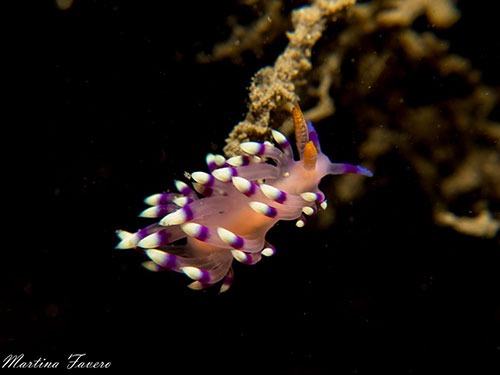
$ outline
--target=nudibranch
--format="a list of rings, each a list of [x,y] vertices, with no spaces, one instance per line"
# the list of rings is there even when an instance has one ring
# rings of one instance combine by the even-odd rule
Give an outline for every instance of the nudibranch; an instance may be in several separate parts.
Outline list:
[[[117,231],[120,241],[115,248],[122,249],[133,248],[145,253],[150,259],[142,264],[148,269],[154,271],[171,270],[184,273],[193,280],[188,286],[193,289],[202,289],[223,280],[220,291],[227,291],[233,280],[232,259],[251,265],[260,261],[263,256],[272,256],[276,249],[265,240],[266,232],[280,220],[295,220],[298,227],[303,227],[306,221],[305,216],[315,214],[318,206],[325,209],[327,205],[324,194],[317,187],[325,175],[354,174],[373,176],[372,172],[360,166],[341,163],[331,163],[328,157],[322,153],[318,136],[311,122],[305,119],[297,104],[292,114],[299,160],[294,160],[292,148],[286,137],[276,130],[272,130],[272,135],[279,148],[267,143],[248,142],[240,144],[243,155],[226,159],[220,155],[207,154],[206,160],[210,174],[199,171],[191,174],[193,189],[180,180],[174,181],[178,193],[159,193],[147,197],[144,202],[150,206],[138,216],[149,218],[158,218],[158,222],[132,233],[121,230]]]

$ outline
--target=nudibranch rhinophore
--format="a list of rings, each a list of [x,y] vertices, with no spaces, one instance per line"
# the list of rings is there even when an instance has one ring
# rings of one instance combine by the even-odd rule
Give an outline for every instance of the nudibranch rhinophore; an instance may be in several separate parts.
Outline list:
[[[246,142],[239,145],[245,154],[227,159],[220,155],[207,154],[206,160],[210,173],[194,172],[191,176],[193,189],[181,181],[174,181],[178,193],[162,193],[149,196],[144,201],[149,207],[138,216],[149,218],[159,218],[158,222],[132,233],[121,230],[117,231],[120,241],[116,249],[135,249],[145,253],[151,259],[143,264],[146,268],[153,271],[173,270],[185,274],[194,281],[187,286],[193,289],[202,289],[223,280],[220,291],[227,291],[233,280],[233,259],[245,264],[256,264],[263,256],[272,256],[276,249],[264,239],[267,231],[280,220],[297,220],[296,225],[301,228],[306,222],[305,215],[315,215],[318,206],[325,209],[327,205],[324,194],[317,187],[325,175],[354,174],[373,176],[372,172],[360,166],[341,163],[331,163],[328,157],[321,152],[318,136],[311,122],[305,119],[297,104],[292,113],[295,130],[296,144],[300,159],[294,160],[292,148],[286,137],[276,130],[272,130],[272,135],[280,149],[269,143]],[[178,241],[187,238],[183,244]]]

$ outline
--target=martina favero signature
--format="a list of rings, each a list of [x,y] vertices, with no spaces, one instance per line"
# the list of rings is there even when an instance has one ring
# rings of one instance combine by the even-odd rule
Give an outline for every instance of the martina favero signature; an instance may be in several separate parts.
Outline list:
[[[30,368],[38,369],[45,368],[65,368],[69,370],[72,369],[106,369],[111,367],[111,362],[99,361],[90,361],[86,360],[86,353],[70,354],[66,362],[61,364],[59,361],[53,361],[40,357],[38,359],[28,360],[24,358],[24,353],[19,354],[10,354],[4,357],[1,368],[21,369]]]

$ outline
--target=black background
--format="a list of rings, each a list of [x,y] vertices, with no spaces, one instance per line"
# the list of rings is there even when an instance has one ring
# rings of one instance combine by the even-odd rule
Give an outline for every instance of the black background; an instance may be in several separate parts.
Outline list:
[[[367,183],[368,191],[361,201],[339,207],[335,225],[325,230],[316,229],[312,218],[303,230],[283,221],[267,234],[278,254],[252,267],[236,264],[236,280],[228,293],[218,295],[216,288],[201,292],[185,289],[188,279],[180,274],[147,272],[140,265],[144,257],[131,251],[115,251],[115,229],[134,230],[145,223],[134,216],[143,209],[142,198],[173,187],[173,179],[182,179],[184,171],[203,170],[206,152],[220,152],[230,128],[243,118],[246,108],[246,89],[254,72],[273,61],[287,43],[285,38],[276,41],[260,59],[245,53],[244,63],[235,66],[228,61],[205,65],[195,63],[196,53],[209,52],[213,44],[228,37],[230,30],[224,18],[237,13],[243,22],[252,16],[234,2],[76,1],[72,9],[61,12],[51,2],[39,3],[38,23],[29,36],[35,45],[26,67],[37,74],[35,104],[25,103],[24,112],[36,111],[38,122],[33,130],[21,125],[22,141],[18,150],[31,159],[13,167],[20,188],[5,203],[24,203],[28,208],[9,211],[17,221],[5,231],[6,243],[2,264],[0,340],[2,360],[8,354],[24,353],[27,360],[41,358],[64,363],[70,353],[87,353],[87,360],[112,361],[112,368],[164,371],[216,368],[225,372],[240,373],[250,369],[275,369],[284,373],[449,373],[466,368],[482,374],[498,372],[500,350],[499,257],[498,241],[466,237],[432,224],[431,205],[407,163],[395,153],[378,162],[377,175]],[[493,12],[475,5],[489,2],[460,1],[463,16],[453,30],[441,33],[451,40],[452,50],[469,58],[488,84],[500,85],[498,29]],[[326,120],[317,126],[324,150],[337,161],[356,163],[356,145],[341,127],[330,128]],[[303,3],[286,4],[290,9]]]

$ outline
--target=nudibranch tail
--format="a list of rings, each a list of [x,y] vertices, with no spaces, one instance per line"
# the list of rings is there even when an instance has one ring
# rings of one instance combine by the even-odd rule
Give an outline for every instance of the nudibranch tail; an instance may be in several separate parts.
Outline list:
[[[220,292],[227,291],[234,280],[233,261],[249,265],[257,264],[262,258],[273,255],[277,250],[265,241],[266,232],[281,220],[294,220],[297,227],[303,227],[306,223],[306,217],[315,214],[319,208],[326,209],[327,203],[324,195],[318,187],[322,177],[329,174],[357,174],[372,177],[372,172],[363,167],[344,163],[331,163],[327,156],[322,153],[318,136],[311,122],[305,118],[297,104],[292,111],[299,160],[294,160],[292,148],[287,138],[275,129],[271,132],[277,146],[270,143],[247,142],[239,145],[245,154],[228,159],[209,153],[205,158],[209,173],[199,171],[190,174],[193,189],[180,180],[174,181],[177,193],[160,193],[149,196],[143,201],[149,206],[138,215],[148,219],[155,219],[159,221],[133,233],[125,231],[116,231],[120,240],[116,249],[134,249],[148,256],[149,260],[142,263],[145,268],[155,272],[169,270],[185,274],[193,281],[187,286],[197,291],[221,282]]]

